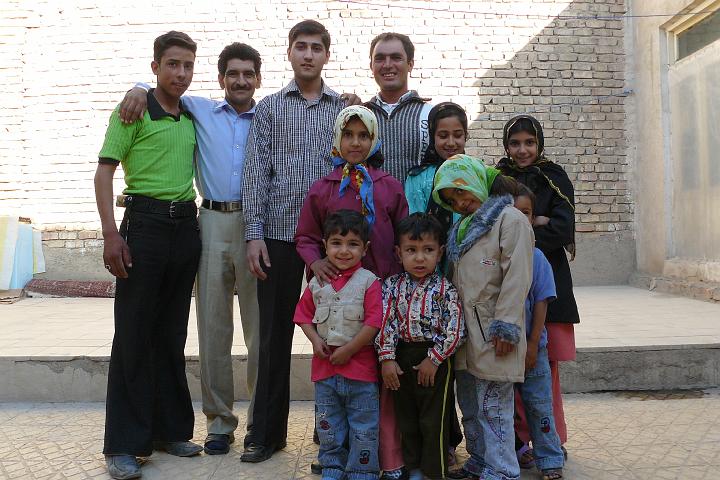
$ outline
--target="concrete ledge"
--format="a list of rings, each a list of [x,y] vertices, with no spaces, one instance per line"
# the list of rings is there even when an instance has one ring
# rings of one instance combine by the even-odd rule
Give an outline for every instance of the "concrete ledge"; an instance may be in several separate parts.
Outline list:
[[[563,363],[561,370],[563,390],[570,393],[617,390],[651,390],[709,388],[720,386],[720,344],[693,345],[638,347],[603,347],[578,349],[577,361]],[[87,402],[104,401],[105,397],[109,357],[30,357],[0,357],[0,402]],[[310,377],[311,355],[297,355],[292,356],[291,379],[291,400],[313,400],[314,392]],[[246,400],[245,381],[245,356],[234,356],[235,392],[237,400]],[[193,400],[200,400],[199,363],[197,357],[188,357],[187,362],[187,376]]]
[[[629,284],[632,286],[658,292],[680,295],[685,297],[717,303],[720,303],[720,283],[700,281],[691,281],[676,277],[660,276],[656,276],[639,272],[635,272],[630,278]]]
[[[692,345],[603,348],[589,348],[578,350],[576,361],[563,363],[561,367],[561,383],[565,392],[570,393],[621,390],[668,390],[717,387],[720,383],[720,345]]]
[[[106,394],[109,357],[69,356],[13,356],[0,358],[0,402],[87,402],[104,401]],[[314,389],[310,379],[311,355],[293,355],[291,370],[291,400],[312,400],[314,396]],[[233,359],[234,382],[236,400],[247,400],[245,371],[247,358],[245,355],[235,355]],[[198,357],[194,356],[186,359],[186,373],[193,401],[201,400],[200,377],[200,368]]]

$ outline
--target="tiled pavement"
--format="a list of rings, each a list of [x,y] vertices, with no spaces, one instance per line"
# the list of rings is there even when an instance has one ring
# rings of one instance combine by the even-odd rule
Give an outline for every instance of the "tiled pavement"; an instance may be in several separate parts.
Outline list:
[[[567,479],[720,479],[720,389],[702,392],[573,394],[565,397],[570,436],[567,445],[570,456],[565,470]],[[0,479],[108,479],[101,454],[104,411],[102,403],[82,404],[0,404]],[[142,469],[144,479],[193,480],[197,479],[230,480],[257,479],[320,479],[309,473],[309,466],[318,451],[312,440],[312,422],[313,410],[311,402],[293,402],[291,409],[291,421],[287,448],[261,464],[243,464],[239,460],[241,442],[236,442],[227,456],[206,456],[184,459],[159,453],[152,455]],[[204,420],[197,404],[195,440],[200,442],[205,436]],[[525,471],[522,480],[540,478],[537,473]],[[236,404],[236,411],[242,415],[247,403]],[[461,460],[466,455],[461,446]]]

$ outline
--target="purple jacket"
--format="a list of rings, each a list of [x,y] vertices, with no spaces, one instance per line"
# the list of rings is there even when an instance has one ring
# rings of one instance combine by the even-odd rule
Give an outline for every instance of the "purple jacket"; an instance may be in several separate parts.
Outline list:
[[[385,171],[370,166],[368,170],[373,182],[373,195],[376,212],[375,222],[371,228],[369,249],[362,262],[363,267],[369,270],[382,279],[403,271],[402,267],[395,253],[395,225],[408,215],[408,206],[401,183]],[[361,201],[355,185],[351,183],[343,196],[339,197],[339,190],[342,177],[342,167],[337,167],[328,175],[316,181],[310,188],[302,206],[295,236],[297,252],[308,267],[314,262],[324,257],[324,251],[322,245],[322,226],[327,216],[332,212],[343,209],[361,211]]]

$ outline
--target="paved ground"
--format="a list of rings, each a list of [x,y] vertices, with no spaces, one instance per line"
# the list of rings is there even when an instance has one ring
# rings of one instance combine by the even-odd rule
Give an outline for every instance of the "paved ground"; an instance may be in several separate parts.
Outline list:
[[[716,479],[720,477],[720,389],[706,392],[585,394],[566,395],[566,406],[570,435],[567,445],[570,455],[566,470],[566,479]],[[108,479],[101,454],[104,412],[103,404],[0,404],[0,479]],[[227,456],[204,456],[184,460],[164,454],[154,454],[143,467],[143,478],[182,480],[210,479],[217,480],[270,479],[275,480],[320,478],[309,474],[309,466],[318,450],[312,442],[312,402],[293,402],[288,447],[263,464],[251,465],[239,462],[239,441]],[[204,421],[197,405],[195,440],[201,441],[205,434]],[[525,471],[522,480],[540,478],[537,473]],[[248,403],[237,403],[237,412],[243,412]],[[462,459],[466,454],[461,446]]]
[[[568,395],[565,400],[571,438],[567,445],[570,455],[565,475],[569,479],[720,479],[720,389],[707,392],[601,394]],[[101,453],[104,411],[103,404],[23,404],[0,404],[0,479],[66,479],[107,478]],[[720,344],[720,305],[628,287],[582,287],[575,289],[583,322],[576,328],[577,348],[632,346]],[[111,299],[35,298],[0,306],[0,356],[49,357],[85,355],[109,356],[113,329]],[[180,459],[163,454],[154,454],[143,468],[144,479],[267,479],[319,478],[309,475],[309,465],[318,451],[311,440],[312,402],[295,402],[292,406],[289,447],[261,465],[249,465],[239,462],[238,445],[227,456]],[[197,337],[193,308],[186,353],[197,356]],[[300,331],[296,331],[293,353],[311,353],[309,345]],[[197,404],[196,440],[201,442],[205,435],[204,419]],[[234,335],[234,354],[246,354],[239,327]],[[540,478],[534,473],[524,472],[523,479]],[[247,404],[241,403],[237,407],[241,413]]]
[[[578,348],[599,347],[705,344],[720,344],[720,304],[712,303],[624,286],[580,287],[575,289],[582,321],[576,328],[576,343]],[[95,298],[29,298],[10,305],[0,305],[0,325],[3,333],[0,339],[0,356],[39,356],[43,357],[84,355],[97,356],[109,356],[113,332],[113,299]],[[186,354],[197,355],[198,351],[195,310],[192,306]],[[312,354],[312,348],[300,330],[296,329],[292,353]],[[236,321],[233,354],[246,354],[240,323]],[[240,317],[236,306],[236,318]]]

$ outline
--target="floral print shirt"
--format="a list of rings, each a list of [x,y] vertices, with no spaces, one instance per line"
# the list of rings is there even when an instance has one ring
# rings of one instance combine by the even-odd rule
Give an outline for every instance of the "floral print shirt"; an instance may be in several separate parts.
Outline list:
[[[433,342],[434,346],[428,349],[428,356],[437,367],[446,359],[454,353],[458,346],[463,343],[465,336],[465,328],[461,305],[456,288],[443,276],[436,272],[416,282],[406,271],[389,277],[382,285],[383,315],[382,327],[376,339],[379,361],[394,360],[396,348],[399,341],[408,342]]]

